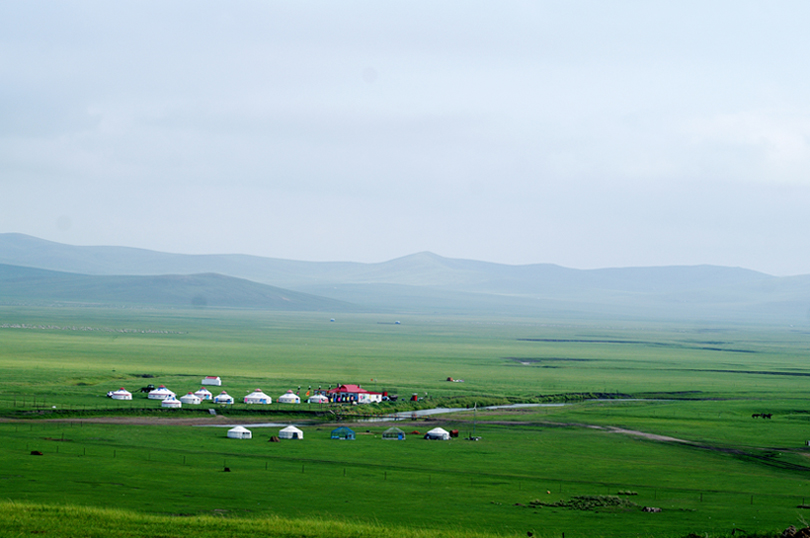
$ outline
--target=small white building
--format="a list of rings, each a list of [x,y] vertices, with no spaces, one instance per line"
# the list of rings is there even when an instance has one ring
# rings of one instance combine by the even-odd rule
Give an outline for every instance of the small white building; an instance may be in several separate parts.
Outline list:
[[[303,439],[303,431],[294,426],[289,426],[280,430],[279,435],[279,439]]]
[[[206,385],[221,386],[222,384],[221,378],[216,376],[206,376],[206,377],[202,379],[202,385]]]
[[[170,397],[165,399],[161,403],[161,407],[166,408],[182,408],[182,403],[173,396]]]
[[[180,398],[180,402],[184,404],[196,405],[200,404],[202,400],[198,396],[191,392],[189,392]]]
[[[241,426],[237,426],[228,430],[227,435],[228,438],[241,439],[252,439],[252,432],[249,430]]]
[[[277,402],[287,404],[300,404],[301,400],[299,396],[295,394],[292,390],[288,390],[287,392],[278,398]]]
[[[307,400],[307,403],[313,404],[325,404],[329,402],[329,401],[328,397],[322,394],[316,394],[312,396]]]
[[[151,399],[164,400],[171,397],[171,398],[175,397],[175,393],[166,388],[164,385],[160,385],[158,388],[153,390],[148,393],[148,398]]]
[[[213,399],[214,403],[221,404],[234,404],[234,398],[223,391]]]
[[[267,395],[257,388],[255,391],[245,396],[244,401],[245,404],[268,404],[272,403],[272,399]]]
[[[132,394],[128,391],[122,387],[116,391],[108,392],[107,396],[113,399],[118,400],[132,400]]]
[[[212,400],[213,396],[212,393],[203,387],[200,388],[202,389],[200,389],[193,394],[198,397],[202,400],[206,400],[208,401]]]
[[[437,427],[427,432],[424,438],[431,440],[450,440],[450,433],[442,428]]]

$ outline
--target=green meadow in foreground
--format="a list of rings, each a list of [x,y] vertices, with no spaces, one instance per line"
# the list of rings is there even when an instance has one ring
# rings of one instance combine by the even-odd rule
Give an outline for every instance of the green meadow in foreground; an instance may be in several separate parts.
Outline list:
[[[373,534],[470,536],[475,532],[518,536],[656,536],[776,534],[789,525],[801,526],[810,511],[810,406],[807,401],[809,335],[797,328],[593,322],[556,323],[552,320],[346,315],[330,323],[328,315],[229,311],[168,311],[1,307],[0,312],[0,415],[11,417],[0,423],[0,477],[6,500],[0,517],[15,524],[0,530],[0,536],[45,532],[53,536],[102,535],[118,524],[133,536],[142,535],[147,521],[169,536],[187,535],[364,536]],[[409,398],[413,392],[435,404],[476,401],[569,401],[562,406],[464,411],[396,424],[409,433],[440,426],[461,431],[461,438],[435,443],[410,434],[405,442],[381,440],[381,433],[392,424],[371,422],[350,424],[358,433],[356,441],[331,441],[326,417],[301,412],[311,407],[270,405],[260,417],[241,404],[227,409],[207,405],[175,415],[197,418],[195,426],[167,424],[158,404],[136,393],[132,402],[112,402],[104,394],[121,386],[134,392],[146,383],[164,384],[179,394],[197,389],[202,375],[221,375],[224,389],[238,399],[258,386],[275,398],[286,390],[351,383]],[[228,440],[222,425],[247,421],[295,423],[305,431],[304,440],[269,443],[280,427],[254,427],[252,440]],[[367,406],[365,412],[389,413],[406,405]],[[611,399],[583,400],[582,394],[598,394]],[[480,441],[463,440],[474,430]],[[84,524],[92,531],[70,534]],[[76,524],[58,527],[60,517]]]

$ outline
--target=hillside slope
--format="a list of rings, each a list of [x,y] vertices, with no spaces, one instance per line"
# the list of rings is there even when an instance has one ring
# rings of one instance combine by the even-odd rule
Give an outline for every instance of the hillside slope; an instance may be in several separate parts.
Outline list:
[[[127,275],[154,278],[153,282],[136,293],[125,292],[125,284],[116,287],[111,279],[95,285],[84,279],[81,285],[64,282],[52,288],[62,300],[106,300],[105,297],[188,305],[195,296],[211,305],[242,305],[281,308],[295,304],[295,308],[330,309],[361,309],[382,312],[448,313],[472,315],[500,315],[570,317],[593,316],[627,319],[672,319],[702,321],[745,321],[807,325],[810,320],[810,276],[776,277],[747,269],[704,265],[577,270],[550,264],[513,265],[445,258],[427,251],[379,263],[331,262],[307,262],[239,255],[180,255],[123,247],[82,247],[59,244],[20,234],[0,234],[0,263],[99,276]],[[17,285],[14,295],[44,297],[44,290]],[[338,302],[325,303],[303,297],[297,302],[288,300],[294,291]],[[234,290],[225,291],[223,275],[242,280]],[[211,297],[193,291],[201,289],[201,278],[213,291]],[[270,293],[260,284],[286,289]],[[0,292],[0,296],[9,297],[10,291]]]
[[[58,302],[101,305],[140,305],[182,307],[215,307],[248,308],[288,311],[318,311],[341,312],[357,311],[358,307],[346,302],[283,289],[232,277],[214,274],[137,276],[109,276],[85,275],[0,264],[0,302],[13,302],[53,303]]]

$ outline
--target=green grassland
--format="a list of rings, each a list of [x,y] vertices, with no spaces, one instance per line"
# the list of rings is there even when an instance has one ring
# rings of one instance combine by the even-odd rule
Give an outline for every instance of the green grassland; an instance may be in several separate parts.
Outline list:
[[[59,517],[81,519],[91,506],[98,531],[146,515],[172,537],[210,526],[210,535],[246,535],[262,527],[268,535],[285,535],[282,528],[311,528],[313,536],[428,533],[560,536],[684,536],[695,533],[724,536],[736,529],[762,534],[775,533],[808,517],[810,496],[810,423],[808,346],[810,334],[797,327],[592,321],[567,321],[449,316],[289,313],[205,309],[195,310],[45,308],[0,306],[0,417],[0,479],[9,502],[1,507],[4,517],[19,522],[17,535],[43,524],[49,535],[64,537],[47,522]],[[121,386],[133,391],[148,383],[164,384],[179,394],[197,389],[204,375],[221,375],[224,389],[238,399],[258,386],[274,398],[289,389],[356,383],[372,390],[427,397],[423,405],[481,402],[568,401],[564,406],[458,412],[401,424],[406,431],[443,427],[481,436],[481,441],[428,442],[413,434],[405,442],[383,441],[379,435],[390,423],[356,423],[357,441],[329,440],[330,425],[310,405],[262,407],[262,415],[242,404],[225,409],[205,404],[196,410],[160,411],[159,404],[136,393],[132,402],[111,401],[104,394]],[[254,428],[254,440],[227,440],[223,427],[95,423],[89,415],[206,416],[209,406],[236,424],[246,419],[296,423],[304,429],[305,440],[267,443],[279,428]],[[562,504],[580,496],[599,496],[586,511]],[[408,406],[382,404],[362,411],[386,413]],[[618,495],[635,506],[599,506]],[[661,507],[661,513],[643,513],[643,506]],[[582,400],[582,394],[595,394],[608,399]],[[751,418],[751,414],[770,413],[771,419]],[[637,432],[675,438],[662,441]],[[446,382],[448,375],[465,383]]]

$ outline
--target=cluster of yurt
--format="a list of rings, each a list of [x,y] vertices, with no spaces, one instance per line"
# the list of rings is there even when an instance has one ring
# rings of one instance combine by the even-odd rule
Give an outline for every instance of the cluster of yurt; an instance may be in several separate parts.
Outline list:
[[[258,387],[255,391],[245,396],[244,401],[245,404],[271,404],[273,399],[264,393]]]
[[[289,404],[300,404],[301,400],[299,396],[295,394],[292,390],[288,390],[287,392],[279,397],[277,401],[278,403]]]
[[[300,429],[291,425],[284,428],[279,431],[278,437],[273,436],[270,440],[277,441],[281,439],[300,440],[304,439],[304,432]],[[330,438],[338,440],[355,440],[356,436],[355,432],[346,426],[341,426],[331,431]],[[424,435],[424,439],[433,440],[450,440],[453,435],[442,428],[438,427],[429,431]],[[383,440],[406,440],[406,433],[398,427],[391,427],[383,432],[382,437]],[[227,438],[246,439],[252,439],[252,432],[241,426],[237,426],[227,431]],[[419,434],[419,432],[415,431],[411,434]]]

